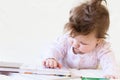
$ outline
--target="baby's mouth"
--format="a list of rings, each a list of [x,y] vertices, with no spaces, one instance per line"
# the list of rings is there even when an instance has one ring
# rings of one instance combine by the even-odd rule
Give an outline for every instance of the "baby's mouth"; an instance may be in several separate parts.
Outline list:
[[[84,54],[84,52],[80,51],[76,48],[73,47],[73,52],[76,54]]]

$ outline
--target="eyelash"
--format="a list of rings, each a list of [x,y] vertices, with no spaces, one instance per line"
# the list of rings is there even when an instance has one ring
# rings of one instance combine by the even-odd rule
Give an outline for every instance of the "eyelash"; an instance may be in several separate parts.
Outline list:
[[[80,42],[80,44],[85,45],[89,45],[81,42]]]
[[[80,43],[83,45],[87,45],[88,44]]]

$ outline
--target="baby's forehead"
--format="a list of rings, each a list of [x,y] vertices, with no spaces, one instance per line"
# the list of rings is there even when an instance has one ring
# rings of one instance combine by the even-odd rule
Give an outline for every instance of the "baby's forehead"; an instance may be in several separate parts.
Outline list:
[[[75,36],[73,39],[77,41],[82,41],[89,42],[97,40],[97,38],[93,35],[77,35],[79,36]]]

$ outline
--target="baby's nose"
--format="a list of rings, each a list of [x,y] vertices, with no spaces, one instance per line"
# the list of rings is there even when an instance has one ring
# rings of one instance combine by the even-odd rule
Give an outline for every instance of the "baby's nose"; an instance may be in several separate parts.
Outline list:
[[[78,44],[76,44],[76,48],[79,48],[81,46]]]

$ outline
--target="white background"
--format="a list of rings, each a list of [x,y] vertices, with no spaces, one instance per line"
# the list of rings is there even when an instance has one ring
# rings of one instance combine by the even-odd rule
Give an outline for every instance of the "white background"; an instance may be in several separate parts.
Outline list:
[[[42,53],[42,47],[47,44],[54,40],[57,36],[62,34],[63,30],[63,28],[68,19],[69,15],[69,12],[71,8],[80,2],[83,2],[80,0],[0,0],[0,61],[20,62],[25,63],[39,63],[40,55],[45,53]],[[119,57],[120,55],[120,41],[119,43],[120,38],[119,37],[120,33],[119,28],[120,30],[119,24],[120,26],[120,19],[119,0],[107,0],[108,3],[107,6],[110,12],[110,16],[111,22],[109,32],[110,38],[109,36],[108,40],[111,41],[112,47],[115,53],[117,60],[118,64],[120,61]]]

